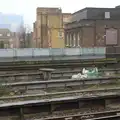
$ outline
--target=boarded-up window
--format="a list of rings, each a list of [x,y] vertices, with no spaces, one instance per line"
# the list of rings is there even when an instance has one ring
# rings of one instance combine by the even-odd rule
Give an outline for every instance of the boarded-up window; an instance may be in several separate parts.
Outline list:
[[[108,19],[110,18],[110,12],[105,12],[105,18]]]
[[[115,29],[107,29],[106,32],[106,45],[116,45],[117,43],[117,30]]]

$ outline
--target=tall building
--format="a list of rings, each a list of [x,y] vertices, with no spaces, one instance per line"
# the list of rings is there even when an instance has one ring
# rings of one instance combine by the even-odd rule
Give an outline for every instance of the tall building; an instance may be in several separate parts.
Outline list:
[[[24,23],[23,18],[21,15],[11,14],[6,14],[0,13],[0,28],[3,29],[8,29],[13,32],[16,32],[18,29],[20,25]]]
[[[65,14],[63,14],[61,9],[59,8],[46,8],[42,7],[44,8],[37,8],[36,15],[36,21],[33,26],[34,26],[33,29],[34,29],[33,36],[34,39],[33,40],[34,42],[33,43],[34,47],[43,48],[50,48],[48,47],[55,48],[64,48],[64,23],[63,18],[67,17],[68,16],[67,13],[65,17]]]

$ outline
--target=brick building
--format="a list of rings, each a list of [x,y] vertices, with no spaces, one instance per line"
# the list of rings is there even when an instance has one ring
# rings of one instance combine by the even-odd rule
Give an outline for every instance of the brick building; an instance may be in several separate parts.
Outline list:
[[[63,19],[63,27],[65,27],[65,24],[69,23],[71,20],[72,14],[70,13],[62,13]]]
[[[8,29],[0,29],[0,48],[19,48],[19,42],[17,38],[17,36],[15,32],[14,33],[12,32]]]
[[[37,8],[36,19],[35,24],[34,22],[33,27],[34,25],[33,30],[34,28],[33,33],[33,46],[39,48],[50,48],[48,47],[55,48],[63,48],[65,47],[64,40],[64,22],[65,24],[68,20],[68,16],[72,15],[70,14],[66,14],[68,13],[63,14],[61,9],[57,8]]]
[[[86,47],[103,46],[119,46],[120,44],[120,8],[118,7],[114,8],[85,8],[72,14],[71,22],[67,24],[66,23],[65,30],[65,43],[66,47]]]

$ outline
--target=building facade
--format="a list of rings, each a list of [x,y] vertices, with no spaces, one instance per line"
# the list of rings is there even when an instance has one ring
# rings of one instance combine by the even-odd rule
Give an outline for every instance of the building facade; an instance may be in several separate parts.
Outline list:
[[[120,44],[120,8],[118,7],[114,8],[86,8],[81,10],[77,12],[72,15],[71,22],[67,24],[66,23],[65,32],[65,43],[66,47],[88,47],[105,46],[119,46]]]
[[[72,14],[70,13],[64,13],[62,14],[63,16],[63,27],[65,27],[65,24],[69,23],[71,20]]]
[[[11,32],[9,29],[0,29],[0,48],[2,49],[3,48],[7,48],[5,49],[10,48],[18,48],[19,46],[18,40],[16,36],[16,33]]]
[[[63,16],[67,16],[68,15],[63,15],[62,10],[58,8],[37,8],[37,14],[36,21],[33,26],[34,26],[33,29],[34,29],[33,36],[33,42],[34,40],[33,44],[35,47],[42,48],[50,48],[48,47],[55,48],[63,48],[65,47],[64,40],[64,27]]]

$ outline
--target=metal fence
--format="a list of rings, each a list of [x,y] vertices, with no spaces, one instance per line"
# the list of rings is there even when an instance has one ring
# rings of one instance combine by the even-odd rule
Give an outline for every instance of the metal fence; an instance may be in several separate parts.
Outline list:
[[[0,49],[0,58],[6,57],[10,58],[11,56],[11,58],[16,57],[36,57],[47,56],[45,57],[54,56],[75,56],[90,55],[105,55],[106,53],[106,48],[104,47],[98,47],[100,48],[94,47],[96,48],[70,48],[58,49],[52,48],[54,49],[47,49],[39,48],[41,49],[36,48],[32,48],[16,49]]]

